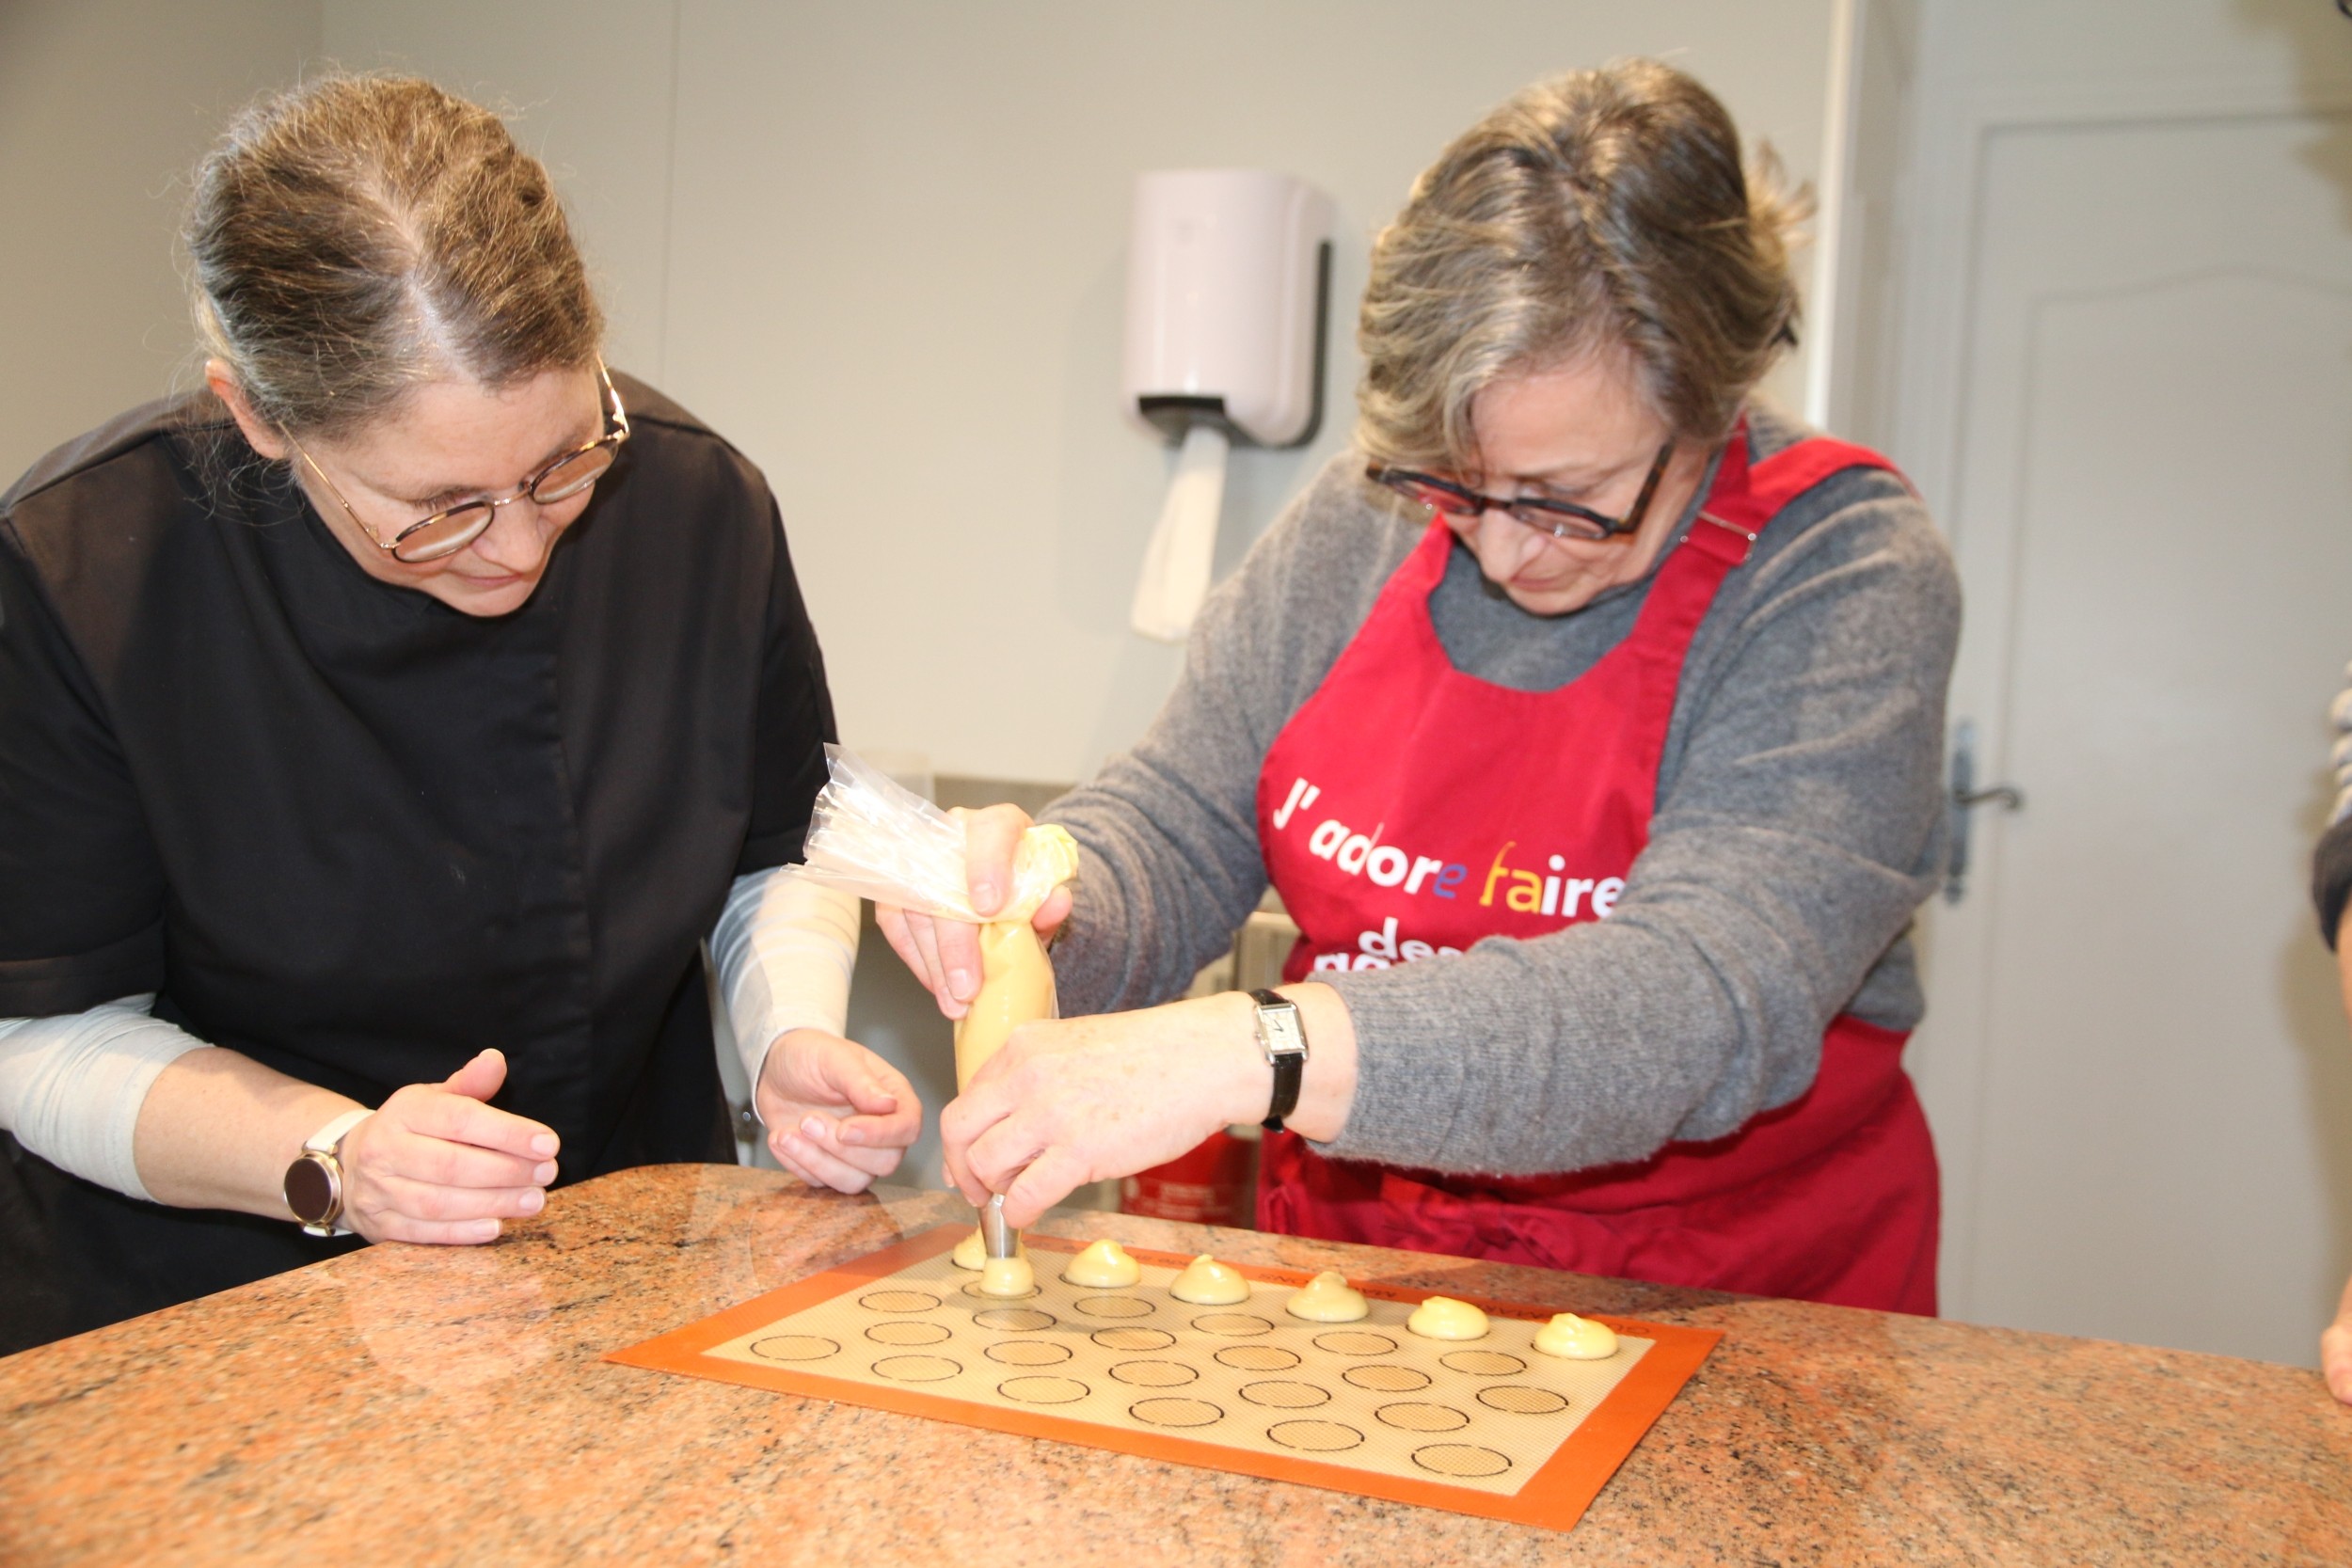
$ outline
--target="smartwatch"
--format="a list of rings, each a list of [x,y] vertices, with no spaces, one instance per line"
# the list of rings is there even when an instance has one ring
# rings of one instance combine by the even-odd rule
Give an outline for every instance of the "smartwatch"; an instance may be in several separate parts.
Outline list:
[[[339,1226],[343,1205],[343,1182],[340,1156],[340,1145],[353,1129],[373,1112],[364,1108],[342,1114],[306,1140],[301,1152],[288,1167],[283,1180],[283,1194],[288,1207],[305,1233],[322,1238],[348,1232]]]
[[[1269,990],[1262,989],[1248,992],[1256,1006],[1255,1027],[1258,1042],[1273,1072],[1273,1088],[1269,1110],[1262,1125],[1268,1131],[1283,1131],[1283,1118],[1293,1113],[1298,1101],[1309,1049],[1296,1004]]]

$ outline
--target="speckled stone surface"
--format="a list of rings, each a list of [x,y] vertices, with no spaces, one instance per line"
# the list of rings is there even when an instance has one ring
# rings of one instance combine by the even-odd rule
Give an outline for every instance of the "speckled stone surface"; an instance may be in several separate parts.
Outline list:
[[[1093,1214],[1057,1215],[1041,1229],[1529,1302],[1723,1328],[1727,1338],[1569,1535],[600,1363],[599,1355],[968,1212],[952,1195],[808,1193],[770,1172],[679,1165],[632,1171],[555,1193],[545,1214],[485,1249],[380,1247],[0,1361],[0,1563],[468,1563],[1044,1564],[1425,1564],[2352,1563],[2352,1420],[2309,1371],[2274,1365]]]

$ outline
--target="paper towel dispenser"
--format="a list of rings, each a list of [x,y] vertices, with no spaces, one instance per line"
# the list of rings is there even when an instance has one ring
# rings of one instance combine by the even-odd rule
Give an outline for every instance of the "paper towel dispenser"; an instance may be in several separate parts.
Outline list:
[[[1128,409],[1174,442],[1196,423],[1214,423],[1237,442],[1270,447],[1295,446],[1311,439],[1321,420],[1332,203],[1320,190],[1289,175],[1248,169],[1152,171],[1137,177],[1132,220],[1123,381]]]
[[[1133,214],[1122,389],[1129,412],[1184,449],[1159,521],[1148,546],[1131,616],[1136,630],[1162,641],[1182,641],[1208,590],[1230,444],[1293,447],[1312,439],[1322,417],[1332,203],[1303,181],[1262,170],[1159,170],[1137,178]]]

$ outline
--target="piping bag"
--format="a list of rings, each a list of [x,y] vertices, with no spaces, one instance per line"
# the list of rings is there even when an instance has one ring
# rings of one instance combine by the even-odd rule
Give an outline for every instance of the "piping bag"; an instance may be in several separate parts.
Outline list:
[[[803,878],[855,895],[979,927],[982,984],[954,1033],[959,1093],[1019,1024],[1058,1015],[1053,971],[1030,920],[1051,893],[1078,874],[1077,847],[1065,830],[1050,825],[1030,828],[1017,846],[1010,891],[1000,909],[985,920],[970,907],[963,826],[846,749],[830,744],[825,747],[830,778],[817,798],[804,845]],[[1004,1221],[1001,1193],[980,1210],[980,1228],[990,1260],[1018,1257],[1019,1234]]]

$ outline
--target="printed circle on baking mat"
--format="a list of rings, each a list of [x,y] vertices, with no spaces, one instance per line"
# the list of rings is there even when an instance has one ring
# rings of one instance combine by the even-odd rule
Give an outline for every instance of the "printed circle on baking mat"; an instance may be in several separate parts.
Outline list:
[[[1173,1335],[1158,1329],[1122,1327],[1095,1330],[1090,1337],[1096,1344],[1105,1349],[1120,1351],[1143,1352],[1164,1350],[1176,1342]]]
[[[1073,1304],[1078,1311],[1097,1318],[1130,1319],[1149,1316],[1156,1309],[1152,1302],[1138,1297],[1111,1295],[1104,1294],[1079,1298]]]
[[[1338,1330],[1316,1335],[1312,1341],[1317,1347],[1334,1354],[1358,1356],[1391,1354],[1398,1349],[1397,1341],[1384,1335],[1360,1330]]]
[[[1016,1301],[1033,1298],[1041,1292],[1034,1286],[1025,1291],[1011,1295],[984,1291],[979,1280],[974,1280],[962,1286],[962,1293],[985,1301]]]
[[[1503,1385],[1481,1388],[1476,1395],[1480,1402],[1493,1408],[1510,1413],[1525,1415],[1549,1415],[1567,1408],[1571,1402],[1565,1396],[1551,1390],[1522,1386]]]
[[[1205,1401],[1183,1397],[1160,1397],[1138,1401],[1129,1408],[1132,1417],[1148,1424],[1164,1427],[1186,1428],[1206,1426],[1223,1418],[1224,1413],[1220,1407]]]
[[[1334,1421],[1310,1418],[1279,1422],[1267,1429],[1268,1438],[1285,1447],[1308,1451],[1331,1452],[1355,1448],[1364,1442],[1364,1434],[1355,1428]]]
[[[1432,1433],[1456,1431],[1469,1424],[1470,1415],[1451,1406],[1417,1402],[1399,1402],[1379,1407],[1375,1414],[1383,1424],[1402,1430]]]
[[[973,1321],[978,1326],[999,1332],[1032,1332],[1054,1326],[1057,1321],[1052,1314],[1036,1308],[1019,1307],[999,1307],[976,1312]]]
[[[859,1305],[872,1311],[890,1313],[912,1313],[935,1309],[943,1305],[942,1298],[926,1291],[902,1289],[891,1289],[872,1291],[859,1297]]]
[[[1411,1457],[1417,1465],[1438,1474],[1463,1478],[1486,1478],[1502,1474],[1510,1468],[1512,1462],[1507,1456],[1489,1449],[1469,1444],[1436,1444],[1415,1449]]]
[[[1327,1402],[1331,1397],[1327,1390],[1311,1384],[1283,1380],[1263,1380],[1244,1386],[1239,1391],[1244,1399],[1260,1405],[1289,1409],[1309,1408]]]
[[[1110,1368],[1110,1375],[1122,1382],[1137,1386],[1157,1387],[1180,1386],[1196,1381],[1199,1375],[1197,1370],[1181,1362],[1147,1359],[1120,1362]]]
[[[1527,1370],[1527,1362],[1515,1355],[1500,1352],[1474,1350],[1465,1350],[1448,1353],[1440,1357],[1441,1364],[1452,1370],[1475,1376],[1500,1376],[1522,1372]]]
[[[1009,1399],[1029,1404],[1057,1404],[1073,1402],[1085,1397],[1091,1391],[1087,1385],[1075,1379],[1062,1376],[1030,1375],[1011,1378],[999,1385],[996,1392]]]
[[[1073,1353],[1069,1346],[1054,1340],[1012,1340],[987,1346],[983,1354],[1001,1364],[1025,1367],[1040,1367],[1058,1364],[1070,1360]]]
[[[1396,1393],[1413,1392],[1429,1386],[1434,1381],[1429,1375],[1414,1368],[1388,1363],[1375,1363],[1346,1368],[1342,1374],[1345,1381],[1357,1386],[1375,1391]]]
[[[1199,1332],[1232,1338],[1255,1337],[1270,1333],[1275,1326],[1269,1320],[1251,1314],[1228,1312],[1204,1314],[1192,1320],[1191,1326]]]
[[[881,1358],[873,1363],[872,1370],[877,1375],[899,1382],[936,1382],[956,1376],[963,1370],[961,1364],[946,1356],[924,1354],[902,1354]]]
[[[749,1347],[753,1354],[764,1359],[787,1362],[800,1362],[820,1359],[838,1353],[841,1347],[836,1341],[823,1337],[795,1334],[771,1337],[755,1341]]]
[[[922,1346],[939,1343],[949,1338],[952,1332],[944,1324],[915,1320],[898,1320],[872,1324],[866,1331],[866,1337],[874,1342],[903,1347]]]
[[[1279,1346],[1246,1344],[1221,1348],[1215,1353],[1215,1360],[1228,1367],[1249,1371],[1270,1371],[1284,1370],[1300,1365],[1302,1358],[1295,1353]]]

